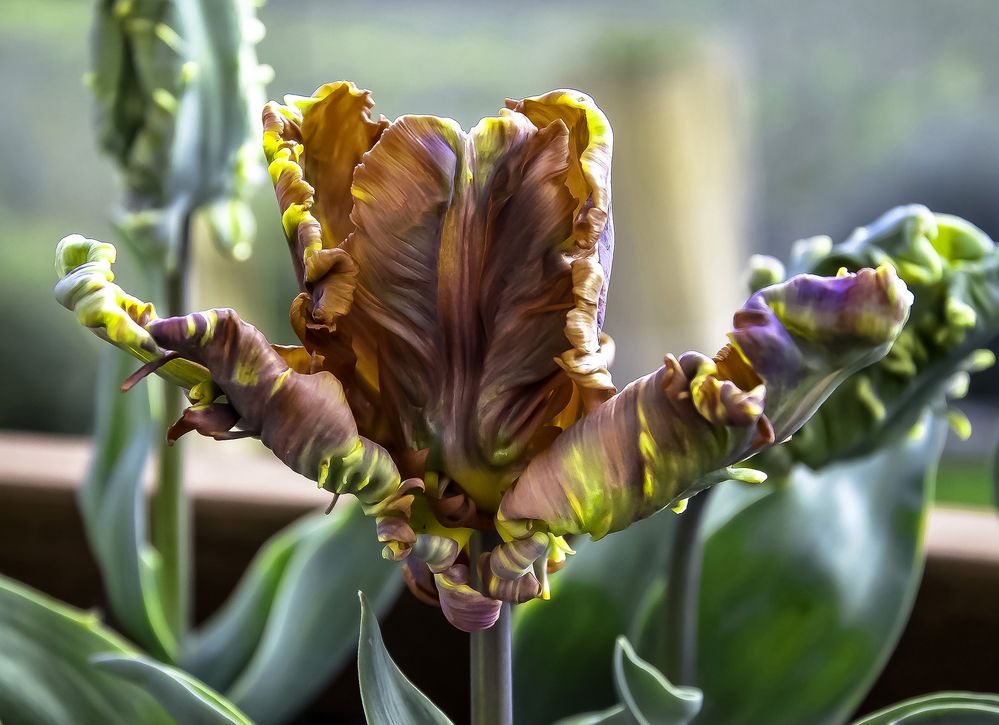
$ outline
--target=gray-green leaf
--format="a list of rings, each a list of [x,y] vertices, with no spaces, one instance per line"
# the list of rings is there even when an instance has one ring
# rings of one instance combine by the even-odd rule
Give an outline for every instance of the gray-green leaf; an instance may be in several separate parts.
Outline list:
[[[178,722],[187,725],[252,725],[251,721],[242,714],[236,707],[202,683],[181,670],[163,664],[142,655],[103,654],[93,657],[92,661],[96,667],[140,686],[154,696],[160,703]]]
[[[342,505],[343,509],[328,517],[317,513],[296,525],[294,550],[282,568],[279,555],[271,563],[282,572],[272,599],[268,598],[267,587],[251,580],[246,594],[242,585],[234,597],[251,599],[250,606],[240,612],[240,607],[227,608],[208,630],[209,639],[216,637],[215,646],[227,636],[254,640],[253,654],[225,695],[255,721],[270,723],[287,721],[318,692],[343,665],[352,650],[360,617],[352,593],[362,588],[371,593],[375,609],[383,612],[397,597],[402,584],[398,566],[381,558],[373,520],[362,515],[359,506]],[[259,613],[267,612],[261,633]],[[233,643],[245,655],[245,645]],[[215,655],[225,655],[218,648]]]
[[[675,514],[669,510],[594,543],[584,540],[572,542],[577,554],[568,559],[564,568],[551,577],[551,601],[535,600],[515,608],[513,634],[514,660],[515,722],[549,723],[581,710],[600,710],[618,701],[613,685],[612,663],[617,637],[624,634],[635,640],[641,615],[663,590]]]
[[[95,456],[86,480],[78,495],[82,518],[89,542],[102,573],[110,607],[126,633],[156,657],[169,661],[175,654],[178,640],[169,627],[158,591],[157,574],[158,556],[147,540],[146,497],[143,488],[143,475],[151,450],[155,428],[146,387],[141,386],[124,395],[117,389],[134,368],[133,360],[116,349],[107,349],[96,387],[96,398],[98,402]]]
[[[854,725],[894,725],[904,723],[908,725],[983,725],[987,723],[999,723],[999,695],[964,692],[942,692],[918,697],[895,704],[859,720]]]
[[[661,672],[637,655],[628,640],[623,636],[617,638],[613,657],[614,685],[621,703],[604,711],[583,714],[560,720],[557,725],[686,725],[696,716],[702,707],[703,695],[697,688],[676,686],[669,682]]]
[[[701,709],[704,695],[697,688],[676,686],[669,682],[664,675],[638,656],[626,638],[618,637],[614,657],[615,686],[623,703],[640,725],[685,725],[693,719]]]
[[[799,465],[785,482],[768,483],[765,495],[727,483],[715,493],[705,520],[705,551],[699,612],[698,685],[704,690],[705,706],[697,721],[734,723],[835,723],[845,721],[865,694],[893,648],[911,607],[922,565],[921,543],[926,508],[932,497],[932,482],[944,435],[944,424],[924,418],[919,432],[875,454],[813,471]]]
[[[557,721],[556,725],[634,725],[634,719],[628,711],[626,707],[622,705],[616,705],[608,709],[600,712],[586,713],[569,717]]]
[[[369,725],[397,725],[401,723],[416,725],[451,725],[451,720],[408,680],[391,658],[384,645],[376,617],[368,605],[363,592],[358,592],[361,613],[360,634],[358,648],[358,674],[360,690],[364,711]]]
[[[183,668],[219,691],[225,691],[232,685],[249,662],[262,637],[270,614],[296,549],[311,535],[315,537],[323,533],[316,523],[323,520],[326,526],[334,526],[334,520],[324,517],[306,516],[282,530],[261,547],[235,589],[221,608],[183,644],[180,663]]]
[[[141,689],[101,671],[91,664],[90,657],[103,652],[127,657],[135,651],[116,635],[100,624],[95,616],[74,610],[13,581],[0,576],[0,722],[35,725],[75,725],[79,723],[105,723],[109,725],[167,725],[173,721],[157,702]]]

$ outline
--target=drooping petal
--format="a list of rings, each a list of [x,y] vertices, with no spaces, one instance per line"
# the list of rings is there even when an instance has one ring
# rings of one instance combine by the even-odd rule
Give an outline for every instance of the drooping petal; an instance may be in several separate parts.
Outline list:
[[[115,284],[112,267],[117,255],[115,246],[73,234],[62,239],[57,246],[55,264],[57,274],[60,278],[55,288],[55,295],[60,304],[76,314],[78,321],[103,339],[146,363],[154,363],[164,358],[164,352],[146,330],[146,326],[157,317],[153,305],[142,301],[128,294]],[[210,388],[210,375],[203,367],[186,360],[173,359],[160,366],[157,371],[159,375],[174,384],[187,389]]]
[[[379,519],[379,538],[385,545],[384,556],[400,559],[417,539],[407,522],[415,493],[423,491],[422,482],[412,479],[403,480],[386,450],[359,435],[339,381],[327,370],[305,375],[289,367],[284,356],[272,347],[257,329],[242,321],[233,310],[219,309],[180,317],[161,319],[149,323],[148,330],[158,345],[203,365],[239,415],[240,426],[256,436],[286,465],[337,494],[350,493],[359,499],[366,513]]]
[[[837,386],[857,371],[884,357],[901,330],[913,298],[890,265],[884,265],[875,270],[865,268],[853,274],[833,278],[799,275],[782,284],[773,285],[757,292],[735,316],[735,328],[730,334],[731,348],[718,363],[726,377],[739,377],[748,365],[766,384],[767,414],[774,426],[777,439],[782,440],[798,430]]]
[[[774,442],[774,434],[789,436],[848,374],[884,355],[905,321],[911,297],[890,267],[834,278],[802,276],[759,292],[736,315],[732,343],[713,360],[689,352],[677,360],[668,356],[664,368],[635,382],[558,438],[549,449],[534,459],[500,505],[499,522],[512,531],[519,521],[537,521],[551,533],[589,533],[597,539],[670,505],[676,505],[711,482],[711,475]]]
[[[399,475],[387,454],[374,444],[359,437],[339,382],[331,373],[302,374],[290,368],[256,328],[246,323],[231,309],[218,309],[186,316],[155,320],[148,325],[149,332],[158,345],[205,366],[240,416],[242,425],[260,436],[262,441],[291,469],[337,492],[346,492],[364,482],[365,496],[380,501],[395,492],[400,484]]]
[[[485,596],[470,586],[468,566],[462,564],[455,564],[446,571],[434,575],[439,595],[439,601],[443,612],[450,623],[457,628],[466,632],[474,632],[489,628],[495,623],[499,615],[502,602]]]

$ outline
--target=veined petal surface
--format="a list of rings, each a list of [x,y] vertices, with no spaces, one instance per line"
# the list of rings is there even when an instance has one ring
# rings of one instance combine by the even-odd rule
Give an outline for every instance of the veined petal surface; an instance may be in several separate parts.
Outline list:
[[[536,520],[556,534],[589,534],[597,539],[669,505],[675,506],[713,481],[710,475],[774,443],[775,435],[789,436],[848,374],[884,355],[905,321],[912,298],[890,267],[834,278],[802,276],[758,292],[736,316],[732,342],[712,360],[690,352],[677,359],[666,357],[666,366],[632,384],[558,438],[552,446],[532,461],[514,487],[504,496],[499,514],[500,521]],[[737,475],[730,471],[717,480]]]
[[[398,447],[429,451],[427,467],[445,472],[487,510],[495,511],[501,490],[517,476],[529,452],[546,446],[564,425],[613,394],[600,333],[613,238],[610,216],[610,126],[590,98],[575,91],[560,91],[516,102],[466,133],[452,120],[428,116],[403,116],[390,124],[372,121],[368,94],[343,83],[324,86],[313,99],[291,99],[288,106],[267,106],[265,144],[292,249],[302,257],[303,295],[292,312],[304,344],[328,358],[349,359],[355,381],[342,374],[353,404],[356,389],[385,414],[378,426],[381,439]]]

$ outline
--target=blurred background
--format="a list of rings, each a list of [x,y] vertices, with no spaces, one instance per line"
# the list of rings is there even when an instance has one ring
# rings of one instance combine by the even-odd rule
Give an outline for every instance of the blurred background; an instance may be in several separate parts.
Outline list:
[[[616,377],[620,384],[656,367],[666,351],[715,350],[743,293],[742,271],[752,251],[785,256],[793,240],[821,233],[838,240],[897,203],[917,202],[966,217],[994,237],[999,233],[999,124],[999,46],[995,42],[999,6],[986,0],[945,3],[904,0],[827,3],[768,0],[757,2],[530,2],[422,4],[270,0],[259,12],[268,32],[257,53],[276,70],[268,95],[308,94],[325,81],[346,78],[374,91],[376,110],[391,118],[406,112],[453,116],[467,128],[502,105],[502,101],[568,85],[589,92],[607,112],[615,129],[614,207],[618,246],[606,329],[617,341]],[[0,29],[0,84],[5,105],[4,163],[0,165],[0,303],[6,328],[0,360],[0,429],[83,435],[92,427],[91,388],[101,345],[53,300],[53,247],[72,231],[114,242],[110,211],[118,200],[111,164],[96,153],[91,126],[91,98],[81,79],[88,66],[92,3],[75,0],[5,0]],[[230,263],[207,244],[197,250],[195,306],[236,306],[276,342],[294,342],[285,316],[295,289],[272,191],[265,182],[254,199],[260,235],[249,261]],[[996,434],[993,418],[999,378],[977,375],[965,407],[977,428],[971,443],[951,446],[937,496],[948,501],[980,505],[992,502],[988,470]],[[129,282],[129,259],[117,265],[122,285],[141,295]]]
[[[451,116],[467,128],[514,99],[568,85],[593,95],[615,128],[613,204],[617,246],[606,326],[618,345],[613,371],[619,386],[659,365],[665,352],[717,350],[745,293],[744,274],[750,254],[760,251],[785,258],[796,239],[825,233],[838,242],[894,205],[916,202],[964,217],[999,238],[999,43],[999,4],[987,0],[862,2],[619,0],[612,3],[509,0],[494,3],[313,0],[271,0],[258,11],[267,33],[256,54],[275,71],[267,96],[307,95],[324,82],[344,78],[373,91],[377,114],[428,113]],[[111,162],[97,153],[92,126],[93,99],[82,78],[91,65],[89,36],[94,3],[88,0],[4,0],[0,17],[0,90],[5,106],[0,188],[0,307],[5,325],[0,369],[0,571],[80,607],[100,606],[99,574],[85,547],[72,491],[86,471],[94,410],[93,387],[104,346],[53,299],[55,244],[70,232],[116,242],[112,218],[121,195]],[[262,541],[304,511],[325,506],[329,499],[272,459],[244,457],[253,442],[191,441],[189,486],[196,491],[198,620],[219,606]],[[939,680],[920,681],[905,667],[890,668],[864,709],[941,686],[996,689],[948,666],[996,651],[981,642],[995,640],[999,557],[989,555],[990,574],[943,557],[926,569],[921,597],[894,660],[924,661],[926,651]],[[253,199],[259,237],[248,260],[231,262],[207,242],[195,246],[193,309],[232,305],[277,343],[296,343],[286,312],[297,291],[272,189],[261,168],[261,183]],[[949,441],[936,492],[938,502],[963,507],[993,506],[992,458],[999,432],[999,371],[975,375],[969,397],[960,403],[976,429],[969,442]],[[384,628],[401,667],[454,713],[468,710],[463,687],[442,691],[435,676],[467,640],[411,597],[403,596]],[[147,295],[124,245],[119,245],[118,281],[140,298]],[[352,667],[324,697],[332,703],[358,701]],[[952,539],[986,547],[959,527]],[[41,483],[31,495],[7,484]]]

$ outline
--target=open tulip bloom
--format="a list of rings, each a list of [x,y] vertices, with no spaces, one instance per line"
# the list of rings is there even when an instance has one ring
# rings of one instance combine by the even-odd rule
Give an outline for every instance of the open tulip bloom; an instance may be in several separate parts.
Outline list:
[[[886,355],[906,320],[913,298],[890,264],[829,277],[802,274],[757,291],[735,314],[728,344],[711,357],[692,352],[666,357],[661,368],[617,391],[609,371],[613,345],[602,329],[613,247],[610,180],[612,133],[607,119],[588,96],[566,89],[514,102],[467,133],[449,119],[427,116],[373,119],[369,94],[344,81],[263,109],[264,146],[300,291],[289,314],[302,347],[274,346],[229,308],[164,319],[113,284],[114,247],[75,235],[62,240],[57,251],[58,297],[87,327],[146,363],[123,387],[153,371],[187,390],[191,405],[169,431],[171,439],[192,430],[219,439],[256,435],[288,466],[336,495],[352,493],[375,521],[384,556],[402,562],[409,587],[421,598],[438,602],[453,625],[468,632],[489,628],[503,603],[548,597],[547,577],[572,551],[562,536],[589,534],[596,540],[669,506],[681,512],[687,498],[722,479],[760,480],[762,474],[736,464],[794,434],[843,380]],[[471,561],[468,540],[475,531],[497,532],[495,547]]]

